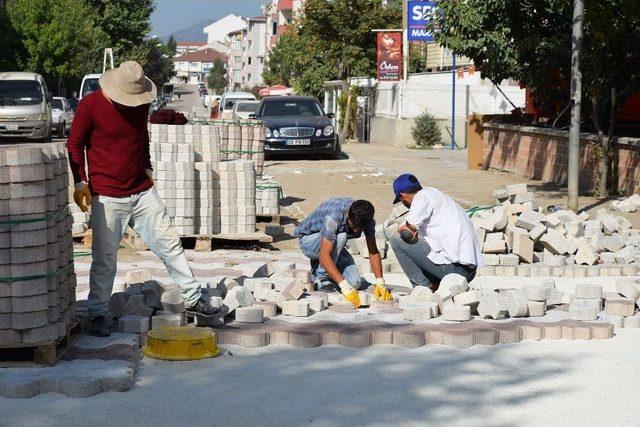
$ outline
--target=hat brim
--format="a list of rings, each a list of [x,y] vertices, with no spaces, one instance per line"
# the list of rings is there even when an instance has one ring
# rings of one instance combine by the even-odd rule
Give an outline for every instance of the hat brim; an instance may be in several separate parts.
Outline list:
[[[394,204],[396,204],[400,202],[401,195],[397,195],[394,200],[393,203]]]
[[[124,92],[120,89],[115,81],[115,73],[116,69],[111,69],[103,74],[100,78],[99,81],[100,86],[104,93],[113,101],[124,106],[135,107],[151,103],[157,98],[157,87],[149,78],[145,77],[145,91],[139,94],[132,94]]]

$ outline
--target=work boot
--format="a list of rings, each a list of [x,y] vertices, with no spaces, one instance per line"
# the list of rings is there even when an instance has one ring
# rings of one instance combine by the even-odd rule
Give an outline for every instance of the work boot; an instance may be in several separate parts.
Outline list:
[[[314,281],[314,285],[317,291],[330,292],[334,292],[339,291],[339,287],[333,282],[328,278],[316,278]]]
[[[186,313],[191,316],[195,316],[197,315],[209,317],[216,316],[220,315],[224,313],[225,309],[224,307],[214,308],[208,301],[201,297],[194,305],[186,309]]]
[[[104,316],[99,316],[91,319],[91,323],[90,334],[97,337],[108,337],[111,335]]]

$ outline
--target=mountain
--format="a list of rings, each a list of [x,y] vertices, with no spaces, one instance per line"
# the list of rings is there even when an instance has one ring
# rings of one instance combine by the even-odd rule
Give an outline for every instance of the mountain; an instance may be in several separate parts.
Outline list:
[[[206,20],[208,21],[203,21],[186,28],[180,30],[172,33],[176,41],[203,42],[207,42],[207,37],[205,33],[203,33],[203,29],[207,26],[216,21],[214,20]],[[160,37],[163,42],[167,42],[171,34],[167,34]]]

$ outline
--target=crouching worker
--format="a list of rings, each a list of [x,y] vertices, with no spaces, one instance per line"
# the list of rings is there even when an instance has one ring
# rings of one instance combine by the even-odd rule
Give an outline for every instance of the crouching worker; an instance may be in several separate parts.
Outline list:
[[[406,217],[406,222],[390,240],[391,246],[404,272],[414,286],[426,286],[436,290],[444,276],[451,273],[460,274],[470,281],[474,278],[478,267],[483,265],[483,258],[473,225],[463,208],[449,196],[433,187],[422,188],[417,178],[410,174],[403,174],[396,179],[393,185],[395,196],[394,204],[400,202],[410,209]]]
[[[375,233],[374,206],[368,201],[345,198],[333,198],[324,202],[296,228],[295,234],[299,239],[301,251],[311,260],[312,275],[316,289],[323,291],[340,291],[347,301],[351,302],[357,309],[360,305],[358,291],[363,285],[361,277],[352,257],[346,249],[347,240],[359,237],[364,232],[368,248],[371,268],[376,278],[375,299],[392,300],[391,294],[385,285],[382,273],[381,256],[376,244]]]

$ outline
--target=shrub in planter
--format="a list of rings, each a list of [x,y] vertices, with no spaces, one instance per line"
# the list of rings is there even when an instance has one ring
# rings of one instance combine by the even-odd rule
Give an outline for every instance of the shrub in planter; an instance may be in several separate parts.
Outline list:
[[[423,148],[432,146],[436,144],[442,144],[442,135],[436,119],[431,113],[426,111],[416,119],[412,131],[412,135],[416,143],[416,147]]]

